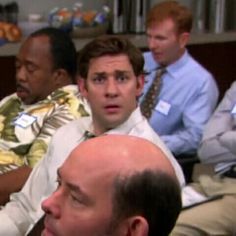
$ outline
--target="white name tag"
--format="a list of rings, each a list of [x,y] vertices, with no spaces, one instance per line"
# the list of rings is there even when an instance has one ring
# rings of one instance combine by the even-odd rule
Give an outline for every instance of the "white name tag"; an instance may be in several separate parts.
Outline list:
[[[232,114],[236,114],[236,103],[231,111]]]
[[[31,116],[27,114],[23,114],[25,113],[21,114],[18,118],[14,123],[16,125],[21,127],[26,128],[36,121],[37,118],[33,116]]]
[[[168,115],[169,111],[171,107],[172,106],[168,103],[162,100],[160,100],[156,106],[155,109],[156,110],[165,115]]]

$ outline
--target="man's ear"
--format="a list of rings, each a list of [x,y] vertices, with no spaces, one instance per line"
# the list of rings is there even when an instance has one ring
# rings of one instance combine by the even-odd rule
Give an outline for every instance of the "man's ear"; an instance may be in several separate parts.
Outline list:
[[[83,97],[87,98],[87,89],[86,80],[83,78],[79,76],[77,76],[77,84],[80,92]]]
[[[144,85],[145,76],[142,74],[143,75],[139,75],[137,78],[137,92],[136,96],[138,97],[142,94]]]
[[[179,43],[181,48],[185,48],[188,42],[190,37],[190,33],[186,32],[182,33],[179,35]]]
[[[65,85],[73,83],[72,82],[72,81],[67,71],[63,69],[57,69],[54,73],[54,77],[55,83],[57,87],[65,86]]]
[[[135,216],[127,219],[125,225],[124,223],[125,236],[148,236],[149,227],[148,224],[147,220],[144,217],[140,216]]]

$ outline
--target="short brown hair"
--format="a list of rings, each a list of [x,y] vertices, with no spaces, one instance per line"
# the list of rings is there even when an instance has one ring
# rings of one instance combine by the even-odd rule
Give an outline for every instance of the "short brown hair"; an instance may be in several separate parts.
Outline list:
[[[141,215],[147,220],[149,227],[148,236],[165,236],[169,235],[175,224],[182,207],[181,197],[181,193],[179,185],[173,177],[163,172],[156,170],[147,169],[143,171],[134,173],[127,176],[118,176],[115,180],[113,186],[113,194],[112,199],[113,209],[113,213],[111,225],[113,229],[124,219],[137,215]]]
[[[85,47],[80,50],[78,58],[78,75],[85,79],[87,78],[89,68],[89,64],[92,59],[107,55],[119,55],[123,54],[127,56],[132,66],[135,75],[138,76],[143,74],[144,59],[141,51],[126,38],[119,36],[112,36],[104,35],[106,36],[101,36],[95,39],[88,43]]]
[[[164,20],[169,18],[173,20],[176,26],[176,31],[177,33],[190,32],[192,28],[192,22],[193,20],[191,11],[186,7],[182,5],[175,1],[165,1],[160,3],[153,6],[149,12],[147,16],[146,23],[146,27],[150,27],[154,24],[162,22]]]

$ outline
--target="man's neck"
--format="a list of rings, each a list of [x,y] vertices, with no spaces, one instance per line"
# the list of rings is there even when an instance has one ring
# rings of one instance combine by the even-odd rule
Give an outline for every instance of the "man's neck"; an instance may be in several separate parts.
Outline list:
[[[94,135],[98,136],[101,135],[110,130],[114,128],[108,128],[100,127],[96,127],[94,124],[94,130],[93,131]]]

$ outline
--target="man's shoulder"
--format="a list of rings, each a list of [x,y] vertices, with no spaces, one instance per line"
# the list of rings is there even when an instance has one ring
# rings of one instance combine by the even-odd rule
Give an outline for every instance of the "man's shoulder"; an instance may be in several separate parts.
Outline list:
[[[21,101],[18,97],[16,93],[14,93],[9,95],[8,95],[1,99],[1,103],[8,102],[6,101],[10,101],[15,102],[13,101],[21,102]]]
[[[202,78],[203,74],[204,75],[203,79],[205,79],[213,76],[212,75],[200,62],[199,62],[189,54],[187,54],[187,63],[185,64],[185,68],[193,71],[191,72],[194,72],[195,76],[199,78]]]
[[[70,84],[65,86],[64,86],[57,89],[52,92],[47,98],[49,100],[56,101],[61,103],[63,102],[62,99],[65,98],[79,98],[79,92],[77,86],[72,84]]]
[[[66,85],[58,89],[59,90],[66,92],[71,94],[76,95],[79,93],[78,86],[74,84],[70,84]]]
[[[81,95],[78,90],[78,87],[75,85],[69,85],[62,87],[53,92],[53,93],[51,97],[53,99],[49,99],[47,102],[51,103],[56,104],[57,109],[64,109],[66,106],[70,114],[77,118],[83,116],[88,116],[90,113],[90,108],[86,100]]]
[[[82,117],[75,120],[71,121],[68,123],[60,127],[56,132],[54,136],[56,137],[54,138],[62,137],[65,139],[69,137],[74,136],[78,137],[79,135],[83,135],[86,130],[87,130],[89,126],[91,121],[91,117]]]
[[[234,81],[231,85],[229,89],[230,93],[231,93],[235,94],[236,92],[236,81]]]
[[[162,142],[158,134],[155,132],[146,119],[144,120],[141,121],[143,122],[139,122],[136,126],[134,126],[130,134],[138,137],[146,139],[156,144],[157,143],[162,143]]]
[[[182,187],[184,184],[184,178],[183,173],[179,165],[170,151],[167,147],[165,143],[162,141],[160,137],[153,129],[149,124],[147,120],[144,120],[141,122],[133,128],[132,132],[128,135],[138,136],[137,137],[143,138],[151,142],[155,145],[158,146],[167,157],[170,161],[174,168],[177,176]]]
[[[22,104],[23,105],[22,101],[20,100],[16,94],[16,93],[9,95],[3,98],[0,102],[0,113],[2,116],[4,112],[4,115],[8,114],[12,112],[14,110],[15,113],[17,110],[21,110],[23,108]]]

